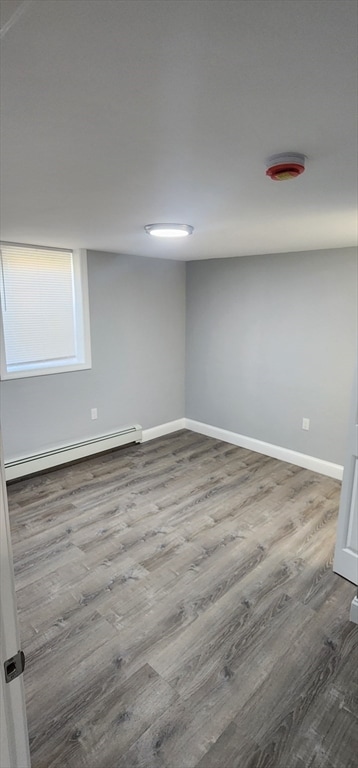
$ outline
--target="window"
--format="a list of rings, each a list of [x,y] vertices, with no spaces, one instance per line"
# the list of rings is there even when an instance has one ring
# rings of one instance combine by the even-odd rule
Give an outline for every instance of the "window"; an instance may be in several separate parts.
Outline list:
[[[2,333],[1,379],[8,379],[56,373],[91,368],[90,350],[86,252],[8,243],[1,243],[1,269],[0,282]]]

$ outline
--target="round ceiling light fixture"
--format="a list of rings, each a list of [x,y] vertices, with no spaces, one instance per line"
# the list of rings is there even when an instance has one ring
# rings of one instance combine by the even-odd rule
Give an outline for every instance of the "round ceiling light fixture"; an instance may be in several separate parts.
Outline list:
[[[157,237],[166,238],[182,238],[192,234],[194,228],[190,225],[182,224],[164,223],[148,224],[144,228],[147,234]]]
[[[283,154],[274,155],[268,158],[266,162],[267,167],[266,174],[271,180],[278,181],[284,181],[294,179],[303,173],[305,169],[305,156],[297,153],[281,153]]]

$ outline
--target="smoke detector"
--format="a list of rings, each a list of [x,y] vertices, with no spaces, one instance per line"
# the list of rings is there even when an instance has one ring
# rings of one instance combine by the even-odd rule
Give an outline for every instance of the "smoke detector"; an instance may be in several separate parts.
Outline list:
[[[303,173],[305,169],[305,155],[294,153],[283,153],[269,157],[266,163],[267,166],[266,175],[274,181],[284,181],[294,179]]]

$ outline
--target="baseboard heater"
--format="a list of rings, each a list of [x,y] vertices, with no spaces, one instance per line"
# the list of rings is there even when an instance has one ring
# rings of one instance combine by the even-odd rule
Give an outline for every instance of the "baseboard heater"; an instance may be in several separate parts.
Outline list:
[[[12,480],[22,477],[83,458],[88,457],[94,454],[106,451],[125,445],[133,443],[140,443],[142,440],[142,427],[136,424],[115,432],[95,437],[84,441],[62,446],[40,453],[9,461],[5,461],[5,474],[6,480]]]

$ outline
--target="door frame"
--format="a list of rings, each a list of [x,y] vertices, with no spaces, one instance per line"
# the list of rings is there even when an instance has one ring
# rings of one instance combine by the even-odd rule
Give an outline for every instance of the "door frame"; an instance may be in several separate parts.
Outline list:
[[[0,762],[1,768],[30,768],[30,756],[26,712],[23,674],[8,683],[5,682],[4,662],[16,654],[21,648],[16,604],[13,562],[6,487],[3,457],[3,453],[0,426],[0,567],[1,571],[0,586],[0,621],[1,643],[0,701],[1,709],[1,725]]]
[[[357,505],[358,461],[358,416],[357,393],[358,378],[356,369],[354,378],[348,432],[347,449],[343,475],[336,535],[336,540],[333,571],[355,584],[358,585],[358,553],[347,546],[352,534],[352,525],[357,523],[358,510]]]

